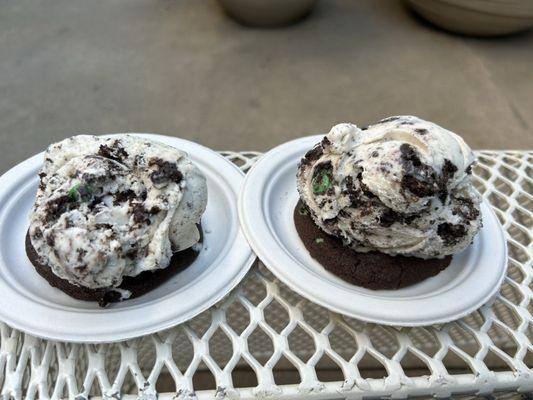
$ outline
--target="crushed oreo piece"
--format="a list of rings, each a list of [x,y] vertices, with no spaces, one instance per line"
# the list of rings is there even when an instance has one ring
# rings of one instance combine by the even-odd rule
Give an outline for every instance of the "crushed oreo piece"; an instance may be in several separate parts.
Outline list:
[[[327,219],[323,221],[325,225],[331,227],[335,226],[338,222],[338,218],[336,217],[332,217],[334,218]]]
[[[414,147],[409,144],[405,143],[404,143],[400,146],[400,150],[402,159],[404,166],[409,166],[411,165],[415,167],[420,167],[422,164],[417,152]]]
[[[395,211],[389,208],[387,208],[385,212],[383,212],[379,218],[379,222],[381,226],[386,227],[390,227],[394,222],[403,223],[409,225],[418,217],[415,215],[406,215]]]
[[[99,150],[97,154],[102,157],[106,158],[122,163],[124,159],[128,157],[128,154],[125,149],[118,145],[118,141],[115,141],[114,148],[106,145],[100,145]]]
[[[128,201],[133,201],[136,197],[136,195],[134,191],[130,189],[126,189],[128,190],[121,192],[117,192],[114,196],[113,204],[116,205],[127,202]]]
[[[111,224],[107,223],[99,223],[94,225],[96,229],[111,230],[112,230],[113,226]]]
[[[446,159],[445,158],[444,163],[444,164],[442,168],[442,177],[443,181],[447,183],[449,180],[453,178],[458,169],[457,168],[450,160]]]
[[[433,196],[437,189],[435,182],[422,180],[412,175],[403,175],[401,182],[401,186],[409,191],[419,197],[426,197]]]
[[[351,204],[352,207],[357,207],[361,204],[362,198],[362,192],[360,189],[356,188],[352,177],[348,176],[345,180],[345,186],[346,188],[343,193],[349,197]]]
[[[46,207],[46,212],[44,218],[47,223],[57,220],[62,214],[76,206],[76,200],[71,198],[69,195],[63,195],[47,202]]]
[[[139,224],[143,224],[145,223],[149,225],[152,222],[146,214],[146,211],[142,203],[135,202],[131,204],[133,215],[133,219],[135,223]]]
[[[307,152],[304,156],[300,162],[301,166],[305,165],[309,165],[317,160],[322,156],[323,152],[323,148],[321,144],[317,144],[317,145]],[[326,137],[325,140],[327,140]]]
[[[98,299],[98,305],[103,308],[104,307],[111,303],[118,302],[121,300],[121,295],[118,291],[112,290],[107,290],[102,297]]]
[[[103,204],[103,200],[102,197],[94,197],[90,203],[88,204],[88,208],[92,211]]]
[[[46,238],[46,242],[48,246],[53,247],[55,244],[55,239],[53,235],[48,235]]]
[[[42,172],[41,171],[38,175],[40,179],[39,185],[39,189],[42,191],[46,190],[45,189],[45,186],[44,179],[47,175],[46,173]]]
[[[151,214],[156,214],[160,212],[162,210],[157,206],[152,206],[150,210],[148,212]]]
[[[78,262],[82,262],[83,261],[83,257],[87,254],[87,251],[85,249],[77,248],[76,250],[77,254],[77,258]]]
[[[407,190],[419,197],[427,197],[435,195],[439,188],[436,181],[436,175],[434,169],[429,165],[422,163],[414,147],[405,143],[400,146],[402,161],[404,168],[404,176],[402,177],[401,184],[402,188]]]
[[[466,234],[466,230],[465,226],[460,224],[443,223],[438,225],[437,232],[444,242],[446,246],[451,246],[455,244]]]
[[[440,201],[444,204],[448,196],[447,185],[448,187],[448,181],[453,178],[453,177],[457,171],[457,167],[449,160],[445,159],[443,164],[441,177],[439,181],[439,196]]]
[[[133,260],[137,257],[138,251],[138,247],[135,245],[137,244],[131,244],[130,247],[124,254],[125,257],[130,259]]]
[[[398,213],[391,209],[387,209],[379,218],[379,222],[381,226],[386,227],[390,227],[393,223],[401,221],[401,217]]]
[[[183,175],[178,169],[176,164],[157,158],[149,161],[149,166],[158,166],[157,170],[151,173],[150,176],[151,181],[155,184],[158,185],[169,182],[174,182],[179,183],[183,179]]]
[[[465,219],[469,221],[476,220],[479,216],[480,213],[478,208],[474,206],[474,204],[471,199],[465,198],[457,198],[455,199],[458,204],[453,210],[453,215],[459,215]]]

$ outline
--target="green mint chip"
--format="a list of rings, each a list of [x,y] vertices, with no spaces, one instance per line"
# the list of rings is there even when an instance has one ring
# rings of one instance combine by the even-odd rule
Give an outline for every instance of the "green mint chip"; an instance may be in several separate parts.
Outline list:
[[[93,193],[93,188],[89,185],[83,185],[79,183],[76,183],[69,189],[68,194],[69,198],[73,201],[77,201],[79,199],[83,201],[85,201],[91,198],[91,194]]]
[[[74,201],[77,200],[78,196],[78,189],[80,185],[80,183],[76,183],[69,189],[68,194],[69,198]]]
[[[324,194],[330,189],[332,185],[331,170],[322,170],[314,177],[312,181],[313,191],[314,194]]]

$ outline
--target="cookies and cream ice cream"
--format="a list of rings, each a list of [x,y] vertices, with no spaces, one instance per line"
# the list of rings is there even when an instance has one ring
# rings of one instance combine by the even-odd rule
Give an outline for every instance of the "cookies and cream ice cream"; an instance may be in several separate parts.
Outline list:
[[[135,276],[144,271],[151,271],[168,267],[173,252],[184,250],[198,243],[201,236],[197,226],[206,207],[207,189],[205,178],[184,152],[167,145],[132,135],[121,135],[109,138],[81,135],[51,145],[45,153],[44,164],[40,172],[40,184],[30,219],[29,237],[41,263],[49,266],[55,275],[77,285],[93,289],[118,287],[125,276]]]
[[[433,123],[411,116],[398,116],[385,119],[374,125],[361,129],[352,124],[341,124],[334,126],[324,139],[306,154],[299,165],[297,175],[297,184],[300,195],[317,225],[326,232],[342,239],[346,245],[358,251],[377,251],[391,255],[402,255],[423,258],[438,258],[458,252],[469,245],[481,226],[480,197],[473,187],[471,180],[471,169],[475,159],[471,150],[459,136]]]

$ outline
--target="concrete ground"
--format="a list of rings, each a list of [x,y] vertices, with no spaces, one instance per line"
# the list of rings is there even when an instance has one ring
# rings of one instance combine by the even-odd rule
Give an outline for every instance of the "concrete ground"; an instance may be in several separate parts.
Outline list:
[[[99,1],[69,0],[0,0],[0,173],[55,141],[74,134],[134,131],[163,133],[191,139],[216,149],[265,150],[293,138],[326,131],[335,123],[349,121],[364,125],[393,114],[414,114],[434,121],[463,135],[473,148],[533,148],[533,32],[499,39],[475,39],[451,35],[432,27],[413,16],[399,0],[320,0],[313,14],[299,24],[281,29],[254,29],[242,27],[225,16],[215,0],[121,0]]]

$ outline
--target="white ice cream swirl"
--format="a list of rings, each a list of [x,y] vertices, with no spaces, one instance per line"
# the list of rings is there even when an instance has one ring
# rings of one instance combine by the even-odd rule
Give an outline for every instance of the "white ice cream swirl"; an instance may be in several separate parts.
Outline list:
[[[437,258],[456,253],[469,245],[481,226],[480,197],[473,187],[471,180],[471,169],[475,159],[471,150],[459,136],[433,123],[411,116],[398,116],[385,119],[365,129],[361,129],[352,124],[341,124],[334,126],[324,140],[308,152],[299,165],[297,176],[297,184],[300,195],[317,225],[326,232],[342,239],[344,243],[358,251],[369,251],[374,250],[393,255],[413,256],[423,258]]]
[[[206,207],[207,189],[205,178],[185,153],[167,145],[132,135],[119,135],[109,138],[82,135],[69,138],[50,146],[45,153],[45,161],[40,173],[41,182],[30,219],[30,240],[42,263],[49,266],[55,274],[73,284],[93,289],[118,287],[125,276],[135,276],[144,271],[166,268],[173,253],[189,248],[199,241],[200,235],[197,225]]]

